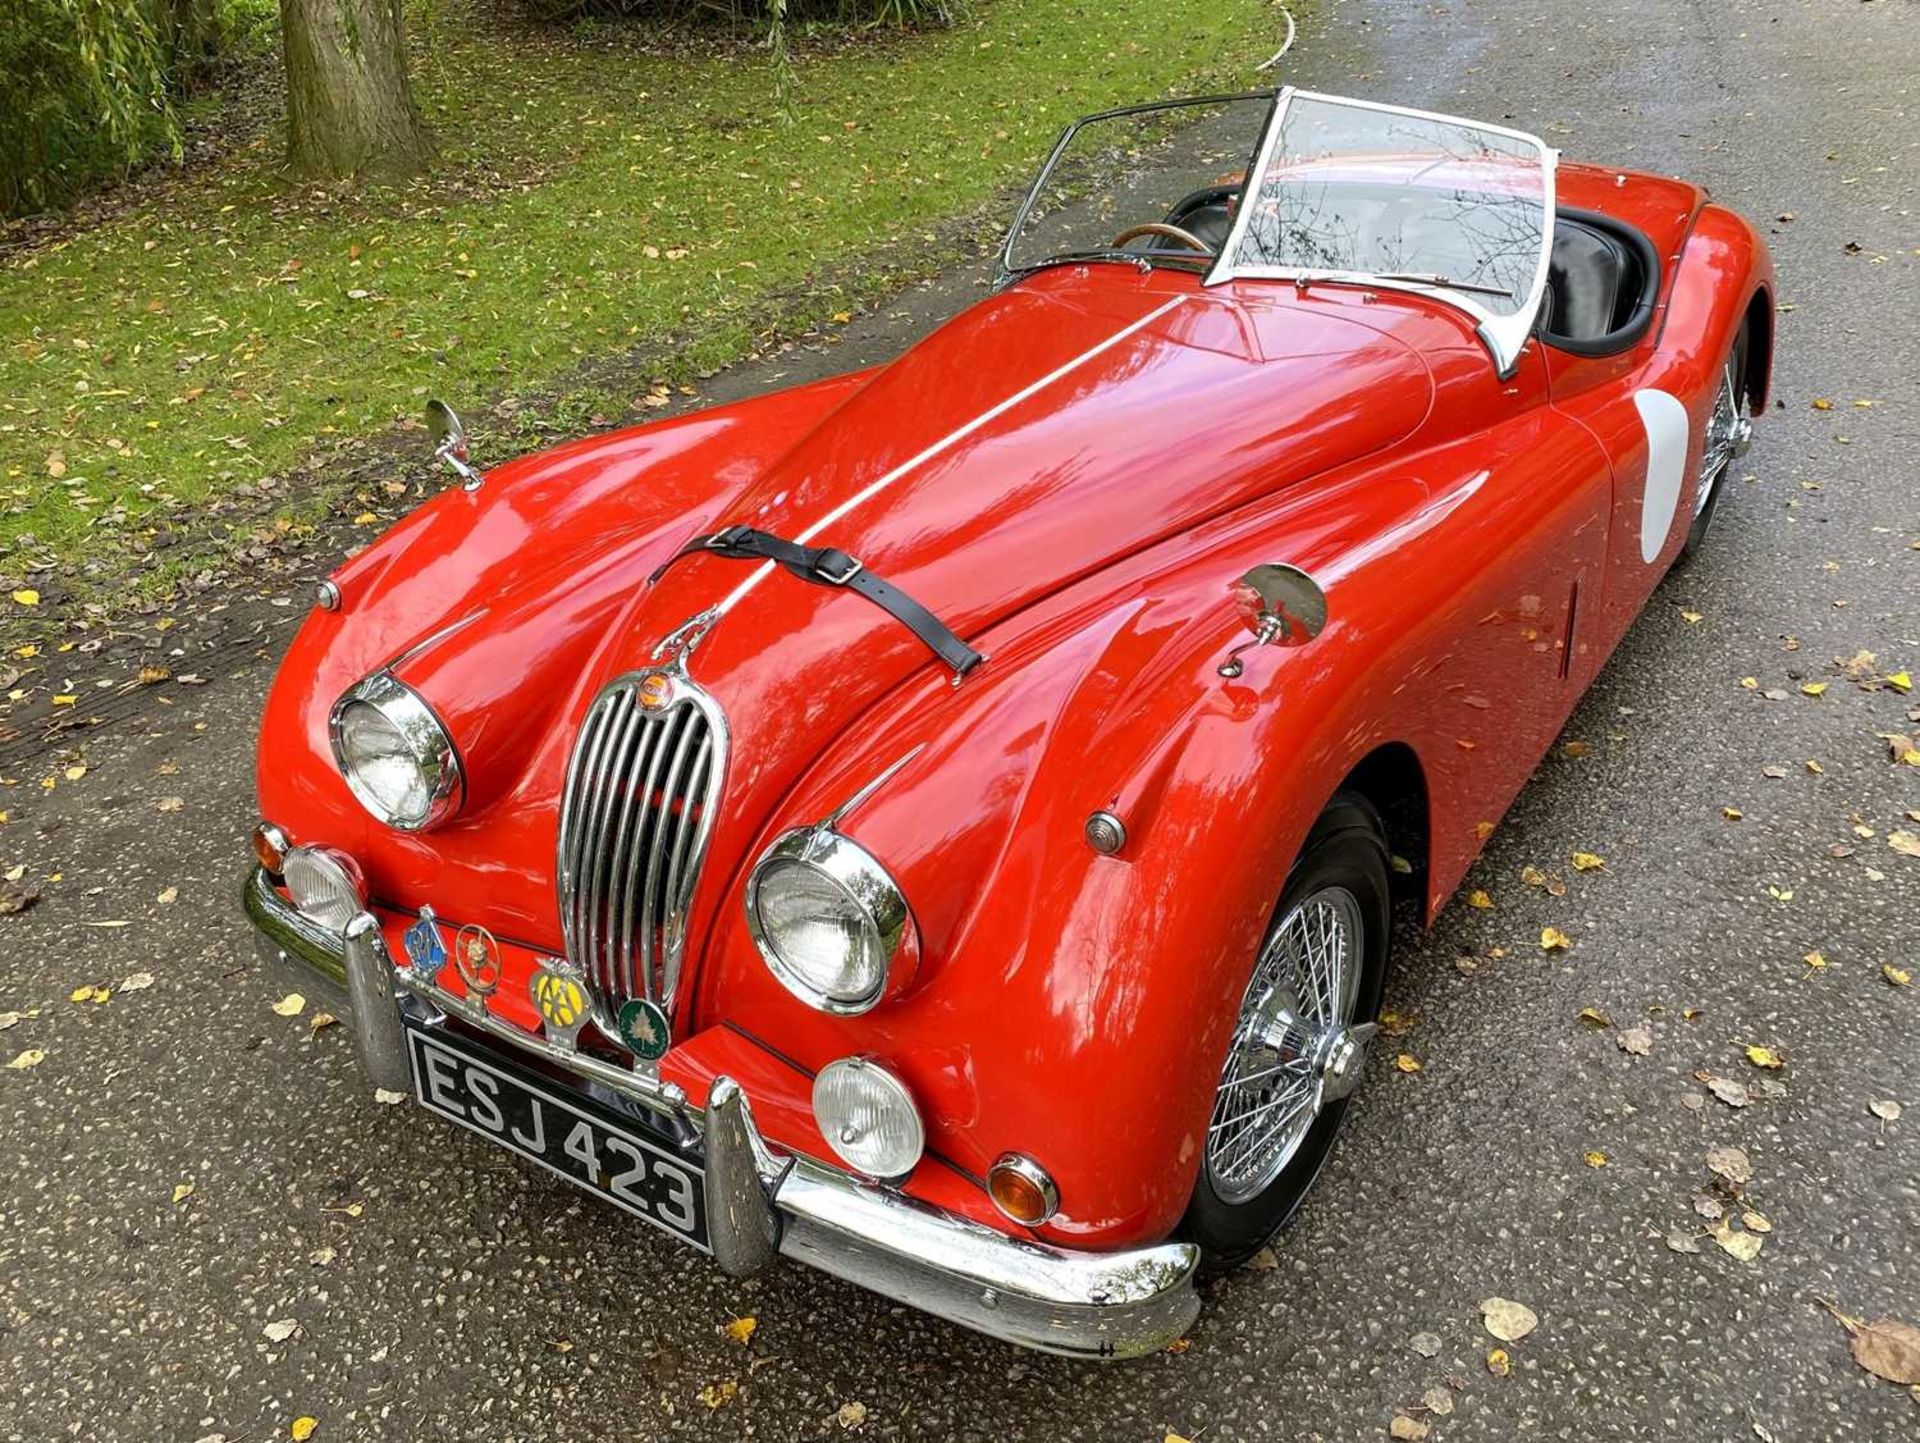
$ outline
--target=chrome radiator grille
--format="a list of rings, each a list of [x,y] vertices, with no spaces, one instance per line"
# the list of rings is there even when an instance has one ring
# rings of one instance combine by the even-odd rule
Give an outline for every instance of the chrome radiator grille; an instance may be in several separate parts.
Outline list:
[[[571,757],[563,796],[558,845],[558,902],[568,958],[586,973],[608,1017],[628,998],[645,997],[670,1010],[679,977],[688,907],[704,856],[725,759],[725,723],[710,698],[677,673],[649,672],[620,678],[600,693],[587,712]],[[641,706],[643,687],[650,705]]]

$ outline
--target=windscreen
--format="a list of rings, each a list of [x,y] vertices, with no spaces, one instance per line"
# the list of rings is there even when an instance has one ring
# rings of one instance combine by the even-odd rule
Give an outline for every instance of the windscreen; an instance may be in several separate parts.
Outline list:
[[[1266,146],[1254,193],[1225,269],[1234,274],[1339,274],[1393,279],[1455,292],[1491,318],[1531,314],[1544,279],[1550,180],[1549,156],[1534,138],[1467,122],[1302,93],[1289,94]]]
[[[1229,232],[1244,175],[1273,104],[1272,95],[1261,95],[1176,102],[1091,117],[1071,127],[1035,184],[1009,238],[1003,261],[1008,270],[1019,271],[1065,259],[1110,259],[1132,262],[1209,264],[1215,259]],[[1183,234],[1153,231],[1122,240],[1127,231],[1142,225],[1160,225]]]

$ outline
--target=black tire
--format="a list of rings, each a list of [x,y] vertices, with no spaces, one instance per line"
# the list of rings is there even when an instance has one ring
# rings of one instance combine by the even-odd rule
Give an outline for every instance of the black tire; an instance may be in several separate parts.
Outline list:
[[[1729,457],[1715,477],[1702,477],[1702,483],[1712,486],[1704,506],[1699,508],[1691,524],[1679,558],[1683,561],[1691,560],[1702,550],[1716,511],[1725,491],[1727,478],[1737,457]],[[1750,401],[1747,388],[1747,370],[1750,324],[1743,321],[1726,363],[1732,370],[1736,388],[1736,404],[1744,411]]]
[[[1377,1019],[1384,981],[1390,934],[1389,852],[1380,818],[1371,803],[1355,792],[1336,795],[1317,820],[1295,862],[1270,919],[1266,936],[1303,900],[1331,886],[1344,887],[1359,902],[1361,915],[1360,970],[1352,1017],[1354,1025]],[[1262,1248],[1292,1217],[1326,1161],[1343,1121],[1350,1096],[1326,1104],[1281,1172],[1259,1193],[1241,1202],[1228,1202],[1215,1191],[1203,1145],[1201,1166],[1181,1231],[1203,1251],[1203,1267],[1213,1273],[1240,1266]]]

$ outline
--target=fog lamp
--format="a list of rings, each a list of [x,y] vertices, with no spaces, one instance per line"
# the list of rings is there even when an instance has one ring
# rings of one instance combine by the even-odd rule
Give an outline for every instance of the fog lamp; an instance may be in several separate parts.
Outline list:
[[[1046,1170],[1030,1158],[1018,1153],[1008,1152],[999,1157],[988,1171],[989,1194],[1000,1211],[1014,1221],[1030,1227],[1042,1224],[1057,1212],[1059,1203],[1057,1186]]]
[[[343,853],[320,847],[297,847],[286,853],[283,865],[284,879],[298,910],[309,919],[334,932],[343,932],[351,918],[365,909],[364,885],[357,865]]]
[[[925,1131],[917,1108],[904,1083],[882,1065],[864,1058],[846,1058],[831,1063],[816,1076],[812,1099],[816,1120],[827,1142],[849,1167],[869,1177],[885,1180],[902,1179],[918,1164],[925,1147]]]

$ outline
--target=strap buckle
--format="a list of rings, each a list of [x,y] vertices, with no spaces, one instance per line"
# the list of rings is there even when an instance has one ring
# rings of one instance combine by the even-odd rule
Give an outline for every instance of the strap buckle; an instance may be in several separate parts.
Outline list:
[[[832,548],[824,548],[816,555],[810,568],[814,578],[828,585],[843,586],[849,583],[865,569],[862,562],[846,553]],[[836,572],[829,567],[841,568]]]
[[[743,524],[735,524],[713,533],[701,540],[699,544],[703,549],[724,553],[733,549],[753,535],[753,529]]]

